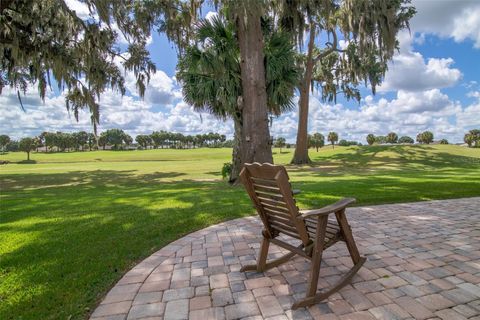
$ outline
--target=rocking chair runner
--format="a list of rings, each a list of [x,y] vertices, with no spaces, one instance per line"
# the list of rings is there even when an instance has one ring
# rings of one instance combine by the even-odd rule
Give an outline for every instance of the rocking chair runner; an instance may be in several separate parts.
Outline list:
[[[245,165],[240,174],[241,179],[264,225],[263,236],[259,257],[256,265],[249,265],[242,267],[240,271],[253,271],[262,272],[286,262],[296,254],[311,260],[310,280],[305,298],[293,304],[292,309],[308,306],[323,300],[346,285],[362,266],[366,259],[360,256],[345,214],[345,208],[356,200],[352,198],[345,198],[331,205],[316,210],[300,211],[296,205],[285,167],[269,164],[254,163]],[[327,290],[317,293],[317,287],[323,250],[334,244],[338,241],[345,241],[354,265],[337,283]],[[270,262],[266,261],[270,242],[291,251],[285,255]],[[301,244],[297,247],[276,238],[281,234],[301,240]],[[327,219],[331,213],[335,213],[336,221]]]

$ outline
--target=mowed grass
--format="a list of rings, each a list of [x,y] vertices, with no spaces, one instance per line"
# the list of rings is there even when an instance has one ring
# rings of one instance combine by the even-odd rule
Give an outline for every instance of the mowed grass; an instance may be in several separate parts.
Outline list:
[[[0,319],[85,319],[113,284],[127,271],[144,258],[175,239],[198,229],[226,220],[254,214],[251,204],[241,187],[231,187],[221,180],[220,168],[231,156],[230,149],[198,149],[192,150],[104,151],[47,154],[33,153],[30,158],[36,163],[23,164],[26,153],[11,153],[0,156],[0,160],[10,160],[10,164],[0,166]],[[385,146],[336,148],[326,147],[317,152],[310,150],[313,165],[288,167],[294,187],[303,190],[297,199],[300,206],[306,208],[319,207],[345,196],[352,196],[358,199],[357,205],[378,204],[464,197],[480,196],[480,150],[448,145],[432,146]],[[282,155],[275,149],[275,162],[287,164],[292,156],[292,150],[284,149]]]

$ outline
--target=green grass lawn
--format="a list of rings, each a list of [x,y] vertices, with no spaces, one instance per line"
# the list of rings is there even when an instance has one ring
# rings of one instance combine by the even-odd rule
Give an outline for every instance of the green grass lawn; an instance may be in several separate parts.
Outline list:
[[[230,149],[200,149],[192,150],[106,151],[46,154],[34,153],[30,156],[34,163],[21,163],[26,157],[25,153],[0,154],[0,160],[9,160],[10,164],[0,166],[0,319],[84,319],[113,284],[128,270],[141,260],[173,240],[191,232],[222,221],[253,214],[252,207],[242,187],[229,187],[221,180],[220,171],[222,164],[228,161],[231,154]],[[288,168],[294,187],[303,190],[297,197],[299,205],[306,208],[322,206],[344,196],[356,196],[360,205],[480,196],[480,150],[448,145],[430,146],[384,146],[337,148],[325,147],[318,152],[310,151],[314,165]],[[281,155],[275,148],[276,163],[288,163],[292,156],[292,150],[285,149]]]

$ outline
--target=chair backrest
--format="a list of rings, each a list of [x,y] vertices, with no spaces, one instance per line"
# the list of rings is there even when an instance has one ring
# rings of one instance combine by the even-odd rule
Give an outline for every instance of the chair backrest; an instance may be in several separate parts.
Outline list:
[[[266,163],[262,164],[258,163],[245,164],[240,174],[241,181],[255,206],[269,236],[274,237],[281,233],[302,240],[304,245],[308,245],[309,239],[305,224],[302,219],[297,219],[300,213],[293,197],[291,186],[289,182],[289,178],[285,167]]]

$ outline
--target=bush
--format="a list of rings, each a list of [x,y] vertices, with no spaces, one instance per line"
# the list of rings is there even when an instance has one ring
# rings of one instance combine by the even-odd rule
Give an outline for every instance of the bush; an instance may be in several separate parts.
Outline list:
[[[411,137],[407,136],[403,136],[399,138],[398,143],[411,144],[415,143],[414,142],[414,141]]]
[[[358,142],[354,141],[348,141],[343,139],[339,141],[338,145],[341,146],[350,146],[359,145]]]
[[[439,143],[442,144],[449,144],[448,140],[446,139],[441,139]]]
[[[375,136],[372,134],[368,134],[366,138],[366,140],[369,145],[373,145],[374,144],[376,140],[375,141]]]
[[[221,171],[222,177],[224,180],[229,178],[232,170],[232,163],[224,163]]]

